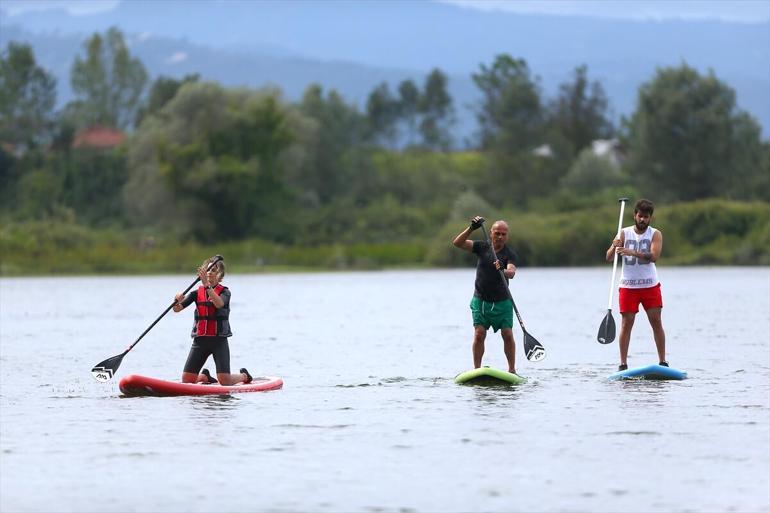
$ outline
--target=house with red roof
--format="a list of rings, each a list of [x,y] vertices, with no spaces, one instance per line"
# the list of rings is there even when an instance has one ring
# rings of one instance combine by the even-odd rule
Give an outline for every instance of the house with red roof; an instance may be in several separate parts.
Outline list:
[[[97,125],[79,131],[74,135],[72,146],[74,148],[87,148],[110,149],[122,144],[125,140],[126,136],[122,131],[102,125]]]

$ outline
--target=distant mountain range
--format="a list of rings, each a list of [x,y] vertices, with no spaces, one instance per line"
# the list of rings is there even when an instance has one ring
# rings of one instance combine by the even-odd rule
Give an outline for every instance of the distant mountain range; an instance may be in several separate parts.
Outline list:
[[[420,84],[429,71],[437,67],[448,74],[457,113],[459,138],[470,137],[476,126],[472,107],[480,98],[470,76],[483,64],[491,64],[498,53],[525,58],[534,74],[539,75],[545,96],[551,97],[579,64],[587,64],[590,78],[601,81],[609,98],[616,118],[633,112],[639,85],[653,78],[656,68],[687,63],[705,74],[712,69],[718,78],[735,89],[739,107],[751,113],[762,125],[766,139],[770,133],[770,22],[753,24],[709,21],[627,21],[571,16],[545,16],[483,11],[430,1],[327,1],[135,0],[121,2],[114,10],[89,15],[71,16],[61,9],[10,16],[0,10],[0,43],[4,48],[9,40],[31,43],[40,63],[58,77],[60,102],[70,100],[69,69],[76,54],[82,54],[82,42],[93,33],[117,25],[130,41],[132,52],[142,60],[153,78],[162,75],[176,77],[195,72],[226,85],[279,86],[290,100],[298,99],[309,84],[316,82],[339,91],[349,101],[362,106],[369,92],[379,83],[386,80],[394,91],[400,81],[410,78]]]

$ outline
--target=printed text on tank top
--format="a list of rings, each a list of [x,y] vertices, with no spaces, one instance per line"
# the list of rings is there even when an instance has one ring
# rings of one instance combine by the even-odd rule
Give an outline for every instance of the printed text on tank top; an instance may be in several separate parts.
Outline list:
[[[645,258],[639,258],[636,256],[623,256],[623,265],[620,286],[624,288],[645,288],[652,287],[658,284],[658,277],[655,263]],[[624,247],[638,252],[644,254],[651,254],[652,239],[657,230],[648,226],[646,230],[640,234],[636,232],[634,226],[623,228],[624,238]]]

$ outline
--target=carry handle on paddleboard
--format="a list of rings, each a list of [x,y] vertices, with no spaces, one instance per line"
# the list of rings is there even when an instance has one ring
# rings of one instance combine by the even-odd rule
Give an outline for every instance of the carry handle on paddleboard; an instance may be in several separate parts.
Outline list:
[[[508,286],[508,282],[502,269],[498,269],[498,273],[503,281],[504,287],[512,303],[513,308],[523,333],[523,342],[526,359],[537,362],[543,360],[547,354],[542,344],[529,334],[525,328],[523,321],[514,301],[512,295]],[[483,223],[485,219],[481,218],[481,227],[486,241],[494,257],[495,261],[498,261],[493,244],[490,240]]]
[[[177,303],[176,299],[164,311],[123,353],[104,360],[91,369],[92,376],[99,382],[107,382],[112,378],[120,365],[124,356],[158,323]],[[223,256],[216,254],[214,258],[205,271],[209,272],[217,263],[224,260]],[[182,295],[186,295],[196,284],[201,278],[197,277],[183,292]]]

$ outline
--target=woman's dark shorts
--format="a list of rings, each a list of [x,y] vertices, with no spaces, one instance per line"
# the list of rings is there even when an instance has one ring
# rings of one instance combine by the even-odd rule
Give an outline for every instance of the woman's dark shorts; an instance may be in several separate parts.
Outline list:
[[[226,337],[195,337],[186,362],[184,368],[184,372],[198,374],[208,358],[212,354],[216,367],[216,374],[230,374],[230,357],[228,341]]]

